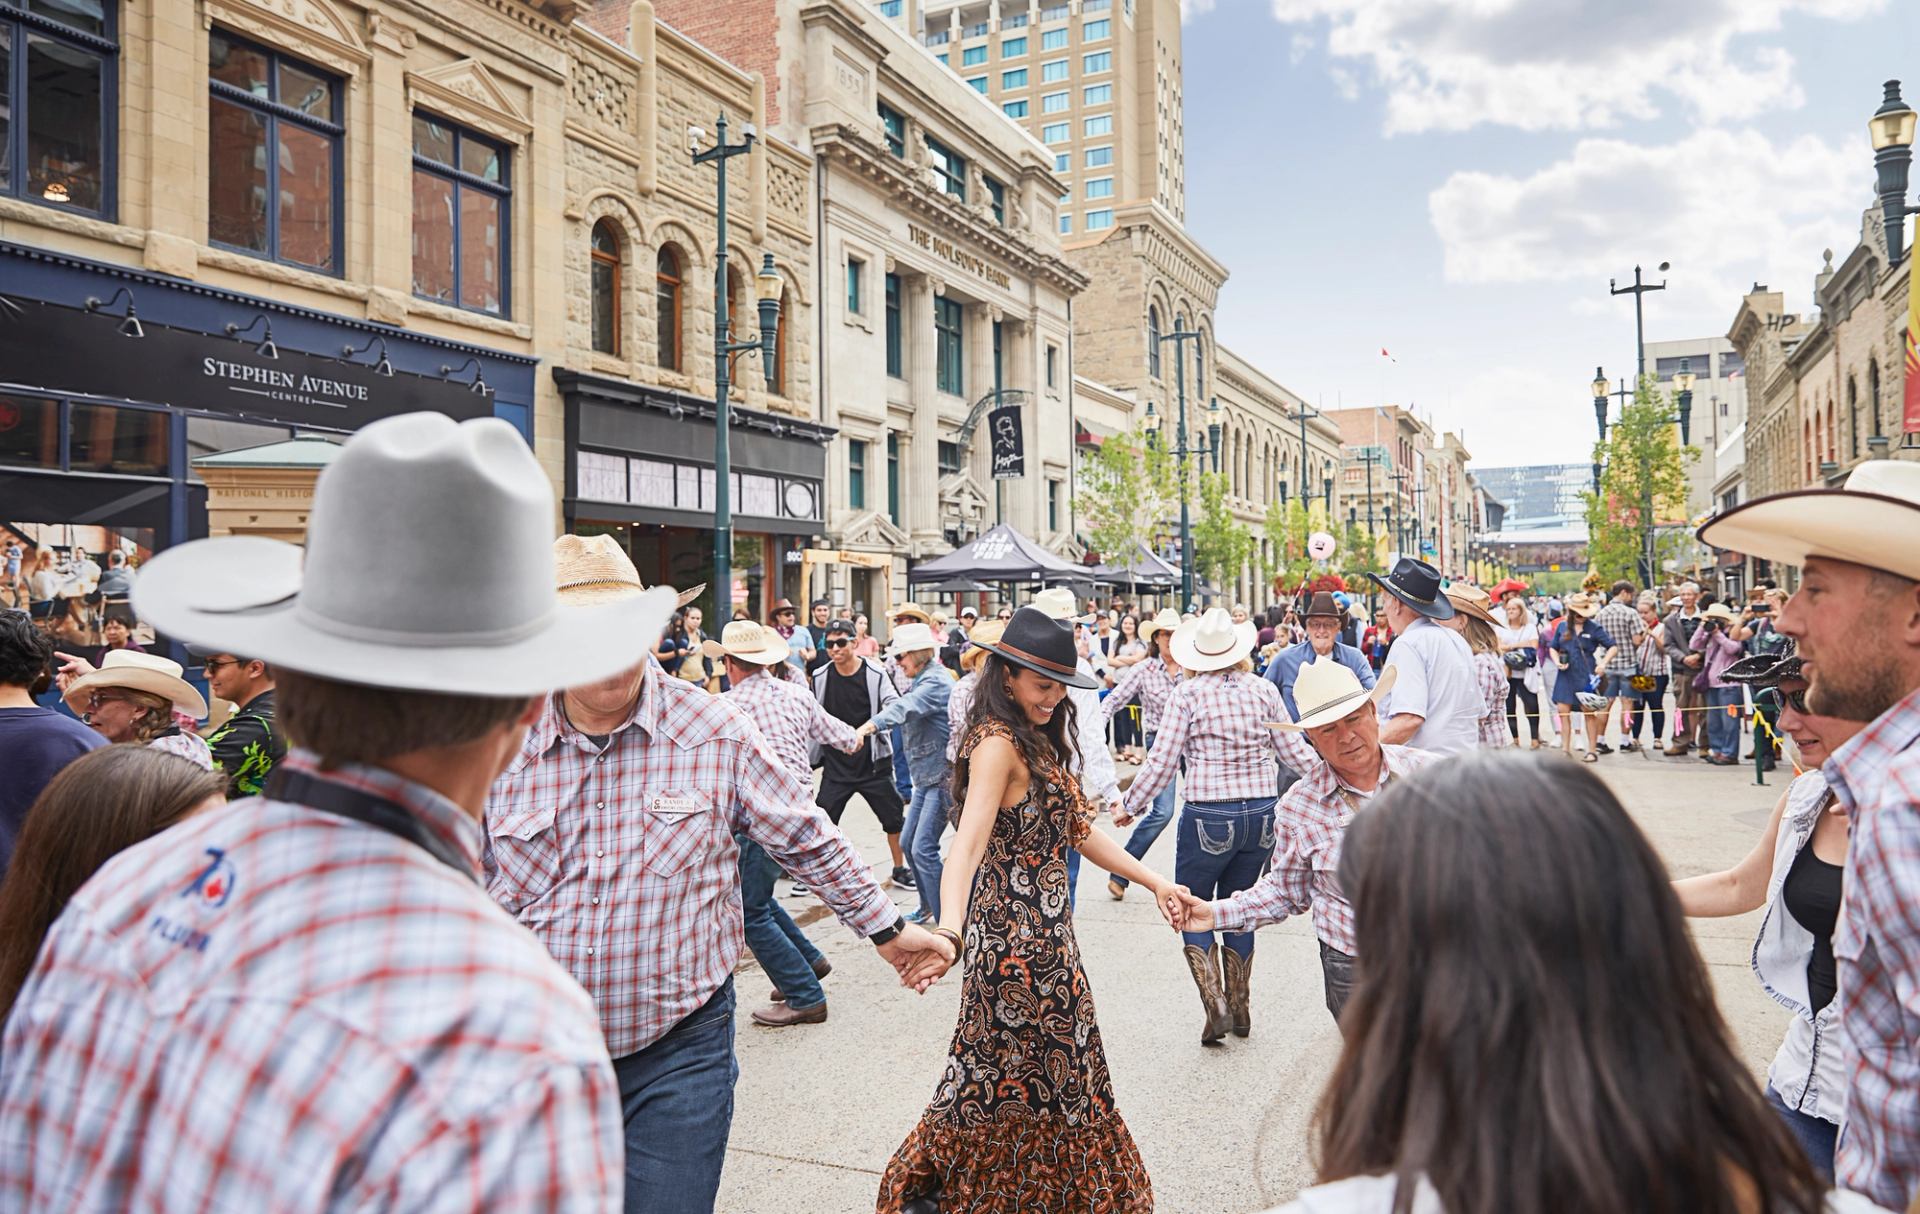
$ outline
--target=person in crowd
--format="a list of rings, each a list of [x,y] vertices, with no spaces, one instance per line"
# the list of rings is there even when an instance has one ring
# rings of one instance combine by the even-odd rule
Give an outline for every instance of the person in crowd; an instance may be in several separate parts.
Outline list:
[[[1172,632],[1171,654],[1187,675],[1166,704],[1148,760],[1126,793],[1121,817],[1138,817],[1171,781],[1184,760],[1185,777],[1175,863],[1175,882],[1195,895],[1208,900],[1228,897],[1256,883],[1273,843],[1279,746],[1268,722],[1287,718],[1277,686],[1251,674],[1247,653],[1256,631],[1250,623],[1235,626],[1225,609],[1212,608],[1197,619],[1184,621]],[[1225,933],[1223,951],[1211,930],[1183,932],[1183,954],[1203,1006],[1202,1044],[1216,1044],[1234,1024],[1229,1008],[1245,1005],[1255,943],[1251,929]]]
[[[32,571],[28,577],[28,591],[31,613],[34,618],[46,621],[51,619],[64,580],[56,568],[52,549],[40,548],[37,552]]]
[[[1802,771],[1782,793],[1755,848],[1734,868],[1673,882],[1684,913],[1696,917],[1726,917],[1767,907],[1752,954],[1752,967],[1765,992],[1794,1015],[1769,1071],[1767,1099],[1788,1125],[1822,1177],[1830,1182],[1846,1079],[1834,1037],[1839,1010],[1833,936],[1838,919],[1849,830],[1846,815],[1819,768],[1867,723],[1813,715],[1807,708],[1801,659],[1789,653],[1745,657],[1726,672],[1728,680],[1755,688],[1756,699],[1774,700]]]
[[[810,677],[830,659],[824,650],[827,626],[830,622],[831,604],[827,598],[815,598],[810,605],[810,618],[806,626],[807,642],[815,655],[806,663],[806,673]]]
[[[94,668],[103,667],[107,655],[115,650],[143,651],[143,647],[133,636],[134,621],[125,611],[115,610],[108,613],[102,626],[103,644],[92,652],[89,661]]]
[[[102,666],[74,679],[63,688],[64,703],[109,743],[131,743],[170,752],[210,772],[216,770],[209,744],[193,731],[191,723],[207,717],[208,705],[199,691],[183,679],[183,667],[166,657],[122,648],[108,653]],[[179,718],[189,722],[184,729],[178,722]]]
[[[1504,596],[1498,622],[1494,626],[1507,681],[1506,709],[1508,729],[1517,743],[1521,735],[1520,720],[1525,718],[1530,749],[1541,749],[1544,743],[1540,698],[1542,674],[1538,660],[1540,623],[1528,607],[1523,590],[1509,590]]]
[[[1724,672],[1743,655],[1739,621],[1725,603],[1714,603],[1706,608],[1690,644],[1691,651],[1703,656],[1703,664],[1695,680],[1705,682],[1704,710],[1708,726],[1708,750],[1703,756],[1709,763],[1725,766],[1738,765],[1740,722],[1735,712],[1742,701],[1740,686],[1724,679]]]
[[[11,1011],[48,932],[75,892],[110,858],[191,815],[224,805],[224,782],[213,772],[145,746],[104,746],[69,763],[43,789],[26,816],[15,849],[20,863],[10,866],[0,889],[0,1021]]]
[[[966,606],[959,610],[957,619],[944,635],[940,652],[940,661],[957,675],[962,673],[962,659],[967,647],[968,638],[979,622],[978,614],[972,606]]]
[[[235,705],[234,714],[206,736],[216,768],[227,776],[229,801],[262,794],[272,770],[288,754],[288,743],[276,723],[276,679],[272,665],[255,657],[242,656],[216,646],[188,644],[188,653],[200,657],[210,693]]]
[[[983,646],[998,641],[1006,627],[996,618],[976,624],[969,636],[969,643],[961,658],[962,675],[950,690],[948,705],[949,728],[946,761],[950,768],[957,759],[959,747],[964,738],[967,715],[970,710],[973,695],[988,652]]]
[[[854,616],[855,634],[854,653],[864,659],[872,659],[878,657],[880,652],[879,641],[871,634],[869,617],[863,613]],[[821,637],[821,647],[824,648],[824,636]]]
[[[36,699],[53,684],[54,642],[21,611],[0,610],[0,774],[0,842],[0,871],[4,871],[30,806],[59,771],[89,751],[107,744],[101,735],[74,718],[41,706]]]
[[[1636,744],[1631,724],[1637,696],[1631,682],[1642,673],[1638,652],[1646,630],[1635,603],[1637,589],[1632,582],[1622,579],[1610,585],[1608,602],[1596,611],[1592,622],[1610,639],[1598,671],[1601,676],[1600,694],[1609,700],[1601,720],[1603,736],[1615,704],[1620,705],[1621,733],[1620,751],[1633,751]]]
[[[1012,607],[1008,605],[1004,605],[997,611],[997,617],[1003,624],[1011,621],[1014,611]]]
[[[1107,660],[1106,673],[1109,687],[1115,686],[1130,668],[1149,659],[1149,650],[1141,635],[1139,618],[1130,614],[1121,616],[1118,625],[1118,640]],[[1122,714],[1106,716],[1111,723],[1113,745],[1120,757],[1136,762],[1144,762],[1144,749],[1140,746],[1141,734],[1136,714]]]
[[[1663,625],[1659,612],[1659,591],[1642,591],[1636,601],[1636,610],[1640,616],[1644,631],[1635,648],[1634,660],[1637,673],[1630,681],[1632,700],[1622,722],[1623,735],[1638,742],[1647,751],[1663,751],[1661,740],[1665,735],[1665,695],[1670,684],[1671,665],[1665,651]],[[1643,723],[1648,727],[1648,737],[1643,741],[1638,740]]]
[[[248,536],[191,541],[165,550],[142,567],[135,610],[166,636],[258,654],[286,687],[285,725],[303,746],[275,767],[267,795],[196,814],[107,861],[69,900],[20,991],[0,1051],[0,1190],[17,1209],[338,1211],[346,1209],[608,1211],[622,1193],[618,1090],[589,998],[535,939],[504,916],[479,884],[485,790],[519,748],[543,689],[587,683],[644,659],[672,603],[653,598],[592,612],[558,604],[547,537],[554,508],[548,475],[508,422],[414,413],[374,420],[349,437],[317,486],[304,548]],[[129,1115],[99,1116],[105,1099]]]
[[[1092,643],[1092,633],[1075,625],[1080,619],[1077,598],[1069,588],[1053,587],[1038,593],[1029,605],[1050,618],[1067,624],[1073,631],[1078,659],[1076,670],[1080,675],[1095,678],[1096,688],[1069,686],[1067,696],[1074,706],[1078,734],[1069,770],[1095,808],[1119,814],[1120,794],[1113,757],[1106,743],[1105,720],[1097,687],[1105,684],[1098,651]],[[1067,856],[1068,894],[1071,905],[1076,898],[1081,856],[1078,849],[1070,849]]]
[[[1757,586],[1750,591],[1749,602],[1740,619],[1743,651],[1746,656],[1777,656],[1791,646],[1791,640],[1777,629],[1778,612],[1784,607],[1785,595]],[[1758,761],[1762,771],[1772,771],[1778,763],[1780,731],[1778,707],[1756,705],[1756,718],[1765,722],[1765,728],[1755,725],[1752,743],[1759,752]],[[1743,761],[1755,761],[1755,754],[1743,755]]]
[[[107,553],[107,568],[99,575],[98,592],[103,600],[124,600],[130,598],[134,581],[134,573],[128,562],[127,552],[117,547]]]
[[[822,777],[817,802],[836,827],[850,800],[858,794],[880,822],[889,846],[894,884],[903,888],[915,888],[915,876],[907,866],[901,840],[906,806],[893,779],[893,740],[885,734],[865,738],[865,745],[850,753],[827,750],[821,751]],[[812,676],[811,685],[815,697],[827,712],[854,730],[883,712],[900,694],[882,667],[853,653],[854,628],[848,620],[830,621],[823,644],[830,661]],[[795,875],[801,889],[810,892],[810,887]],[[902,627],[896,616],[895,631]]]
[[[1479,722],[1484,710],[1484,697],[1466,640],[1442,623],[1456,614],[1454,606],[1441,592],[1439,571],[1423,561],[1402,557],[1388,576],[1368,575],[1384,592],[1381,606],[1395,638],[1382,669],[1399,669],[1394,693],[1383,706],[1387,716],[1381,739],[1386,743],[1451,754],[1479,747]]]
[[[1846,867],[1846,895],[1834,941],[1843,1068],[1847,1076],[1846,1127],[1835,1148],[1836,1182],[1893,1209],[1905,1209],[1920,1192],[1920,1043],[1914,993],[1920,986],[1920,705],[1920,549],[1911,540],[1920,521],[1920,464],[1871,459],[1854,468],[1841,490],[1795,491],[1755,499],[1711,519],[1700,530],[1701,541],[1803,569],[1800,585],[1777,624],[1794,641],[1810,684],[1805,699],[1810,713],[1871,723],[1829,758],[1822,770],[1852,825]]]
[[[951,1055],[932,1102],[885,1167],[876,1207],[880,1214],[906,1214],[934,1203],[939,1210],[1002,1214],[1098,1209],[1116,1214],[1147,1214],[1154,1206],[1150,1178],[1116,1105],[1092,998],[1081,964],[1066,889],[1065,852],[1082,848],[1094,863],[1150,887],[1163,908],[1173,888],[1092,825],[1095,811],[1070,768],[1079,730],[1067,687],[1095,688],[1095,680],[1081,673],[1071,626],[1027,606],[987,649],[953,781],[957,835],[942,876],[940,935],[967,958]],[[907,977],[931,981],[953,962],[945,957],[924,959]]]
[[[9,536],[4,549],[4,583],[0,583],[7,592],[7,606],[24,607],[26,602],[20,595],[23,579],[22,569],[25,552],[19,539]]]
[[[1877,1208],[1855,1194],[1829,1193],[1760,1092],[1717,1011],[1710,983],[1660,859],[1608,788],[1585,768],[1538,756],[1496,752],[1457,758],[1397,781],[1349,825],[1337,879],[1356,911],[1357,981],[1342,1018],[1344,1048],[1315,1113],[1318,1184],[1272,1214],[1366,1214],[1549,1210],[1566,1214],[1863,1214]]]
[[[903,729],[896,727],[889,732],[890,761],[895,787],[903,805],[911,805],[914,791],[911,770],[906,757],[906,748]],[[940,631],[933,614],[910,600],[890,612],[891,628],[896,629],[910,623],[924,623],[938,635]],[[897,694],[904,694],[913,680],[900,668],[897,656],[883,650],[880,664]],[[896,878],[896,883],[911,889],[914,883],[909,866],[903,880]]]
[[[915,622],[895,627],[888,651],[911,682],[906,690],[857,727],[856,733],[863,742],[882,730],[900,729],[914,793],[907,816],[907,848],[913,888],[919,892],[921,905],[909,922],[928,923],[939,921],[941,860],[940,841],[947,824],[949,714],[948,705],[954,682],[950,672],[937,661],[938,639],[928,625]]]
[[[1691,643],[1701,621],[1699,607],[1700,587],[1694,582],[1685,582],[1680,586],[1677,606],[1672,606],[1663,623],[1662,644],[1668,659],[1676,703],[1674,735],[1665,752],[1670,756],[1683,756],[1694,748],[1706,753],[1707,716],[1704,689],[1695,685],[1705,657],[1692,649]]]
[[[1167,703],[1179,686],[1183,673],[1171,651],[1171,638],[1181,619],[1172,609],[1164,609],[1143,625],[1141,634],[1150,651],[1148,659],[1131,667],[1101,703],[1101,712],[1110,718],[1122,712],[1130,702],[1137,707],[1147,752],[1154,746]],[[1134,824],[1124,849],[1139,860],[1172,820],[1176,806],[1176,783],[1171,777],[1155,796],[1146,815],[1135,824],[1133,816],[1124,809],[1113,818],[1119,828]],[[1129,883],[1124,877],[1113,873],[1108,880],[1108,892],[1115,901],[1123,899]]]
[[[654,657],[667,675],[704,687],[708,682],[708,668],[702,649],[705,639],[701,630],[703,615],[700,608],[689,603],[681,607],[671,619],[654,650]]]
[[[790,646],[790,662],[803,672],[810,672],[814,667],[817,650],[812,643],[811,633],[796,626],[797,610],[790,599],[782,598],[775,602],[769,613],[769,622]]]
[[[75,545],[63,570],[63,584],[58,594],[65,605],[66,623],[69,632],[74,636],[92,640],[87,609],[101,601],[99,589],[102,569],[91,553]]]
[[[1088,656],[1093,666],[1098,670],[1104,671],[1110,668],[1111,659],[1116,651],[1121,638],[1114,630],[1112,619],[1107,612],[1099,611],[1090,614],[1084,622],[1089,623],[1093,630],[1091,645],[1092,652]]]
[[[1372,689],[1377,677],[1362,653],[1339,642],[1338,632],[1344,614],[1330,592],[1314,592],[1304,615],[1307,640],[1299,644],[1282,648],[1268,664],[1264,677],[1278,688],[1289,719],[1293,719],[1297,707],[1293,694],[1294,684],[1300,672],[1310,663],[1329,656],[1353,672],[1364,688]]]
[[[947,947],[903,920],[856,851],[810,804],[806,783],[777,756],[757,727],[728,696],[711,696],[636,655],[625,668],[544,698],[520,748],[486,798],[486,889],[562,962],[591,996],[618,1083],[626,1150],[626,1207],[630,1214],[706,1214],[713,1206],[732,1117],[734,972],[744,934],[736,834],[745,834],[823,898],[849,929],[876,942],[896,967],[925,947]],[[562,604],[584,607],[662,601],[644,588],[628,556],[611,537],[563,535],[551,545]],[[850,650],[851,623],[833,625]]]
[[[1552,694],[1564,753],[1571,758],[1573,737],[1572,718],[1576,708],[1584,719],[1586,741],[1584,762],[1597,762],[1600,753],[1612,753],[1604,738],[1604,699],[1596,691],[1600,657],[1611,645],[1611,639],[1591,619],[1598,609],[1591,596],[1583,592],[1569,596],[1564,605],[1566,617],[1553,629],[1547,652],[1556,672]]]
[[[1454,582],[1443,591],[1455,609],[1455,615],[1445,623],[1462,635],[1471,650],[1473,668],[1485,699],[1483,712],[1478,721],[1478,735],[1481,747],[1497,748],[1513,745],[1515,740],[1503,718],[1509,690],[1505,664],[1501,657],[1498,639],[1494,631],[1496,621],[1487,592],[1462,582]]]
[[[811,782],[810,746],[821,745],[852,753],[861,743],[852,729],[823,710],[787,661],[789,643],[771,629],[748,620],[729,623],[720,640],[703,641],[704,656],[723,665],[729,681],[729,699],[760,729],[776,759],[804,784]],[[751,1013],[752,1022],[770,1028],[825,1022],[827,1015],[826,993],[820,984],[833,966],[772,896],[779,867],[763,846],[745,832],[735,832],[746,944],[774,984],[769,1006]]]
[[[1271,723],[1274,728],[1304,739],[1319,761],[1299,761],[1307,774],[1280,798],[1269,867],[1254,885],[1228,897],[1207,900],[1182,890],[1176,926],[1183,931],[1247,932],[1311,911],[1323,973],[1326,1007],[1338,1023],[1352,988],[1355,952],[1353,909],[1342,894],[1337,878],[1341,843],[1350,821],[1391,782],[1441,757],[1431,752],[1381,744],[1377,702],[1390,691],[1398,671],[1389,670],[1373,688],[1366,688],[1345,664],[1329,656],[1304,666],[1295,687],[1306,696],[1296,719]],[[1246,1036],[1251,1017],[1243,989],[1238,1002],[1230,1001],[1236,1035]]]

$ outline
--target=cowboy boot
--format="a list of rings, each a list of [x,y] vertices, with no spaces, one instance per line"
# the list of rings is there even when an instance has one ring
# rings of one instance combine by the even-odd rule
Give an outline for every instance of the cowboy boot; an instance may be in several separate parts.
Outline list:
[[[1251,955],[1244,957],[1230,947],[1222,947],[1221,953],[1224,975],[1225,996],[1231,1017],[1233,1035],[1246,1039],[1250,1032],[1250,1003],[1249,984],[1251,964]]]
[[[1231,1019],[1221,987],[1216,953],[1218,946],[1213,945],[1204,950],[1192,945],[1185,945],[1182,952],[1199,991],[1206,1017],[1201,1036],[1202,1044],[1217,1043],[1229,1030]]]

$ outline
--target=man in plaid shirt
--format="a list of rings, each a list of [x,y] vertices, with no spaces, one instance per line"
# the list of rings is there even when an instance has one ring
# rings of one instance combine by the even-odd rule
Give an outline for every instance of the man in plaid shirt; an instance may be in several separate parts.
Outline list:
[[[1611,585],[1609,602],[1594,615],[1594,621],[1614,643],[1601,656],[1599,671],[1602,677],[1601,693],[1611,700],[1605,711],[1610,717],[1614,702],[1620,703],[1623,739],[1620,748],[1624,752],[1635,749],[1636,743],[1628,727],[1637,699],[1629,681],[1640,673],[1638,654],[1647,629],[1635,605],[1637,590],[1631,581],[1621,580]],[[1608,749],[1603,742],[1596,740],[1595,749],[1603,753]],[[1599,718],[1604,729],[1607,716]]]
[[[902,974],[927,948],[951,958],[951,946],[903,919],[856,851],[813,803],[809,782],[786,763],[730,697],[710,695],[646,660],[596,684],[576,685],[547,699],[520,752],[494,786],[486,805],[488,891],[536,935],[592,996],[618,1080],[626,1134],[626,1209],[647,1214],[711,1214],[732,1115],[734,992],[731,980],[745,934],[736,835],[745,834],[823,898],[849,928],[872,941]],[[643,593],[634,565],[610,537],[562,537],[556,543],[562,602],[628,598]]]

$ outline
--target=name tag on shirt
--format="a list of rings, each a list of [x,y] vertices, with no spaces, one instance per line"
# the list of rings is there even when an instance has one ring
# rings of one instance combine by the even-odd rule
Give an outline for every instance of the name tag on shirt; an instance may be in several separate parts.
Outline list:
[[[707,811],[711,805],[707,797],[696,793],[669,793],[656,795],[649,799],[647,806],[649,812],[667,821],[677,821],[694,814]]]

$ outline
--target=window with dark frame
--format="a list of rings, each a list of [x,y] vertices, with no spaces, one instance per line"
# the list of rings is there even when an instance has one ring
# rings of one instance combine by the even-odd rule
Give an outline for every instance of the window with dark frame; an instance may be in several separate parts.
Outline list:
[[[903,372],[901,285],[899,274],[890,273],[885,275],[885,328],[886,374],[894,378],[902,378]]]
[[[900,159],[906,159],[906,119],[901,113],[884,103],[880,103],[877,108],[884,130],[887,147],[891,154]]]
[[[602,218],[594,224],[591,234],[591,297],[593,350],[618,357],[621,347],[620,318],[621,276],[620,241],[611,219]]]
[[[1160,349],[1161,328],[1159,314],[1155,305],[1150,305],[1148,317],[1148,364],[1150,376],[1156,379],[1161,377],[1161,366]]]
[[[682,262],[677,248],[669,243],[659,249],[656,261],[656,362],[661,369],[681,371],[681,346]]]
[[[886,445],[888,484],[888,518],[897,525],[901,522],[900,498],[901,480],[900,448],[898,432],[888,432]]]
[[[865,483],[867,442],[860,440],[849,439],[848,444],[848,505],[854,509],[865,509]]]
[[[1045,383],[1047,387],[1052,388],[1057,386],[1057,361],[1058,347],[1049,343],[1045,350]]]
[[[937,451],[938,472],[943,475],[959,472],[961,468],[961,455],[958,443],[950,440],[939,440]]]
[[[417,297],[491,315],[504,316],[508,313],[507,281],[508,227],[510,220],[509,149],[431,114],[415,112],[412,118],[413,160],[413,291]]]
[[[114,180],[110,174],[116,133],[118,63],[117,4],[88,0],[10,0],[0,4],[0,195],[111,219],[114,211]]]
[[[939,176],[945,191],[964,202],[967,198],[966,175],[967,162],[940,142],[930,137],[924,141],[929,155],[929,162]]]
[[[859,258],[849,257],[846,264],[847,309],[850,314],[859,315],[863,310],[862,293],[865,262]]]
[[[1048,529],[1056,533],[1060,530],[1059,517],[1060,493],[1061,483],[1056,479],[1048,479],[1047,484],[1047,507]]]
[[[938,296],[934,301],[936,340],[936,386],[938,390],[956,395],[964,395],[964,378],[963,369],[964,347],[963,339],[964,319],[963,308],[959,301]]]
[[[989,177],[984,177],[983,181],[990,200],[990,208],[996,222],[1004,227],[1006,220],[1005,204],[1006,200],[1006,188],[1001,182]]]
[[[208,235],[213,245],[336,276],[342,274],[342,88],[336,78],[298,60],[215,29],[210,34],[209,76]]]

